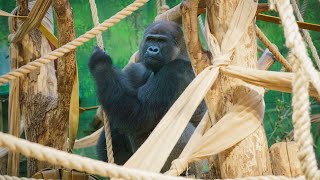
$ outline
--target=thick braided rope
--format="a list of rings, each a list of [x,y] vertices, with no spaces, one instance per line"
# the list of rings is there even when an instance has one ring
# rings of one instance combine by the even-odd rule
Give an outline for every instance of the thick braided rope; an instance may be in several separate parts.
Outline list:
[[[303,36],[305,40],[310,48],[312,55],[316,62],[318,68],[320,69],[320,60],[317,50],[314,45],[310,35],[309,31],[302,29]],[[292,5],[299,21],[304,22],[304,20],[302,14],[301,15],[300,11],[296,2],[296,0],[292,0]]]
[[[291,48],[305,69],[313,85],[319,94],[320,94],[320,75],[318,71],[314,68],[311,60],[308,55],[306,47],[304,43],[301,35],[299,32],[299,28],[295,20],[295,18],[293,14],[292,5],[291,7],[290,2],[286,2],[283,6],[288,6],[287,9],[281,9],[281,15],[280,17],[283,23],[284,29],[285,34],[287,41],[286,43],[289,48]]]
[[[294,55],[290,54],[289,58],[293,65],[294,74],[292,83],[293,91],[292,103],[294,109],[292,117],[294,128],[295,128],[294,133],[294,139],[298,141],[300,150],[298,153],[298,157],[301,162],[301,166],[302,170],[308,179],[320,179],[316,178],[317,168],[316,161],[312,160],[313,159],[312,155],[314,155],[313,146],[313,142],[312,138],[310,134],[310,128],[311,124],[309,110],[310,112],[309,101],[309,96],[307,92],[309,87],[308,78],[306,75],[305,71],[301,64]]]
[[[95,28],[96,27],[99,25],[99,18],[97,14],[97,9],[96,5],[95,0],[89,0],[91,12],[92,12],[92,16]],[[96,37],[98,46],[102,49],[104,49],[102,34],[97,34],[97,36]]]
[[[278,9],[285,32],[287,46],[292,50],[293,55],[289,55],[292,60],[294,73],[293,84],[293,114],[294,136],[299,145],[299,150],[298,157],[300,161],[301,165],[302,171],[308,180],[320,180],[320,173],[317,167],[317,163],[315,155],[313,149],[313,142],[312,137],[310,132],[310,128],[311,124],[309,110],[310,112],[309,96],[308,92],[310,73],[310,69],[306,69],[306,65],[310,65],[311,61],[307,54],[306,48],[304,44],[294,17],[292,7],[290,4],[289,0],[281,0],[276,2],[277,8]],[[316,81],[319,83],[320,81]]]
[[[114,163],[113,149],[112,144],[112,139],[110,127],[110,124],[105,112],[103,110],[103,116],[105,132],[106,143],[108,162],[110,163]]]
[[[0,180],[40,180],[38,179],[31,178],[19,177],[5,175],[0,175]]]
[[[17,138],[11,135],[0,132],[0,146],[7,147],[10,151],[15,152],[19,152],[25,156],[34,158],[39,160],[44,161],[67,168],[85,172],[102,176],[107,177],[129,179],[168,179],[172,180],[185,179],[180,177],[169,176],[161,174],[139,170],[137,169],[127,168],[113,164],[107,163],[100,161],[88,158],[58,150],[35,143],[30,142],[26,140]]]
[[[277,48],[274,47],[274,46],[265,35],[257,25],[256,27],[256,33],[258,37],[261,41],[270,51],[273,55],[285,68],[286,69],[290,72],[292,71],[292,68],[288,61],[284,58]]]
[[[39,68],[52,61],[75,49],[96,36],[97,34],[101,34],[101,33],[131,14],[139,8],[149,1],[150,0],[137,0],[110,18],[79,37],[68,43],[40,58],[25,65],[0,77],[0,85],[1,85],[19,77],[25,76],[27,74],[34,70]]]

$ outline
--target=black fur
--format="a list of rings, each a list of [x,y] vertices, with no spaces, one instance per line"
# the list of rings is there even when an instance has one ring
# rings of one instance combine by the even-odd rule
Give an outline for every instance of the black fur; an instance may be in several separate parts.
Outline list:
[[[110,56],[97,47],[91,57],[88,65],[91,73],[96,83],[98,98],[100,102],[107,114],[111,124],[114,149],[119,149],[128,152],[130,155],[138,149],[168,110],[181,94],[188,85],[195,77],[191,64],[188,58],[182,31],[178,25],[172,22],[166,21],[162,21],[151,24],[145,31],[139,50],[139,63],[132,64],[123,71],[119,70],[113,66]],[[105,140],[103,132],[98,144],[98,152],[101,157],[106,155],[99,151],[105,151]],[[198,109],[194,116],[193,121],[198,121],[202,116],[206,108],[203,102]],[[183,136],[190,138],[191,132],[185,132]],[[126,148],[126,142],[130,142],[130,148]],[[121,164],[124,162],[115,162]],[[191,127],[189,129],[195,130]]]

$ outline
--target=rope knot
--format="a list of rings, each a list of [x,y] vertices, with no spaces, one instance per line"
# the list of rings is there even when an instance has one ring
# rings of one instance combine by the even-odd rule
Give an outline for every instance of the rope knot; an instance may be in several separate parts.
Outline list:
[[[229,65],[231,60],[230,58],[232,53],[228,53],[222,54],[221,53],[216,55],[212,58],[212,61],[211,61],[214,67],[223,66],[227,66]]]

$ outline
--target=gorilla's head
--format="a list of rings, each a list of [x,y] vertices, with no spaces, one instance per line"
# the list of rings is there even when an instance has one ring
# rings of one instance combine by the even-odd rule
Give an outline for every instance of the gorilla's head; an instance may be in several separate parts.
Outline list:
[[[159,71],[164,65],[173,60],[178,59],[188,59],[185,43],[182,30],[179,25],[173,22],[169,21],[157,21],[149,26],[145,31],[143,37],[141,44],[140,42],[139,57],[139,61],[145,64],[147,68],[155,72]]]

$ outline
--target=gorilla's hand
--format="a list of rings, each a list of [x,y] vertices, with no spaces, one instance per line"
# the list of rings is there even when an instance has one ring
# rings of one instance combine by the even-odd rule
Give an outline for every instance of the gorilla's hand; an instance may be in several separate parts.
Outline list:
[[[92,74],[97,74],[105,72],[110,69],[111,69],[112,65],[112,62],[111,57],[102,50],[97,46],[96,46],[93,53],[90,58],[88,65],[89,69]]]

